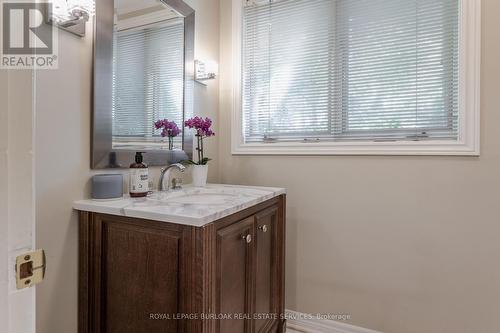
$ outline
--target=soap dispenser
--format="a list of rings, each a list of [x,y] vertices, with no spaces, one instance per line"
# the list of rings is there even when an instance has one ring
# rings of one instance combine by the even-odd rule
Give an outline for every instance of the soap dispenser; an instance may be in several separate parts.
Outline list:
[[[148,167],[143,161],[143,157],[142,152],[136,152],[135,159],[135,163],[130,164],[130,169],[129,192],[131,197],[146,197],[149,191],[148,171]]]

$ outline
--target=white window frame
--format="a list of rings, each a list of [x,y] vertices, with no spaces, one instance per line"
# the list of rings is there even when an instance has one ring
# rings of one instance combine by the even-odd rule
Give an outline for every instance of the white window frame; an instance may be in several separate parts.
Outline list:
[[[480,152],[480,76],[481,54],[481,0],[460,0],[459,55],[459,135],[458,140],[429,141],[357,142],[300,142],[244,143],[242,112],[242,58],[243,6],[246,0],[232,0],[232,57],[233,65],[232,90],[231,147],[232,155],[441,155],[464,156],[479,156]]]

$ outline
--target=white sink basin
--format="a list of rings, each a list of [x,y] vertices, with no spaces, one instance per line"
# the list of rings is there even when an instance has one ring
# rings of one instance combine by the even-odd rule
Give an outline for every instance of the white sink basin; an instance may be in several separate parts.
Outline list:
[[[175,196],[164,200],[168,203],[186,204],[199,205],[221,205],[233,201],[237,196],[233,194],[215,193],[202,193],[198,194],[186,195],[179,196]]]
[[[164,192],[155,192],[147,198],[155,202],[159,205],[186,205],[199,206],[222,205],[230,204],[239,198],[244,197],[246,194],[232,188],[202,188],[188,187],[178,191]]]

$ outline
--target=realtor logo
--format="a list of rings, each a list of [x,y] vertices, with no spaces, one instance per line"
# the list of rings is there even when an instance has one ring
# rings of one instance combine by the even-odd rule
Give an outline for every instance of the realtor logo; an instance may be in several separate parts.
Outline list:
[[[29,69],[33,68],[52,69],[57,69],[57,31],[52,25],[45,23],[48,22],[47,15],[52,12],[51,3],[8,1],[3,1],[1,18],[2,38],[1,62],[0,67],[12,69]]]

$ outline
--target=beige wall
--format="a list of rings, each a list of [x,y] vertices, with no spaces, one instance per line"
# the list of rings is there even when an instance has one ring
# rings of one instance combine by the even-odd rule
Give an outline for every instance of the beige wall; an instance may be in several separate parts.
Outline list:
[[[37,333],[76,333],[77,329],[77,216],[71,207],[73,200],[89,197],[89,180],[93,173],[90,169],[90,132],[92,51],[91,38],[92,27],[87,26],[87,37],[82,39],[59,30],[59,70],[41,70],[37,72],[35,88],[36,88],[36,198],[37,246],[46,249],[48,261],[46,280],[37,287]],[[186,0],[197,11],[196,26],[196,57],[218,61],[219,43],[218,16],[219,18],[218,0]],[[217,124],[218,102],[218,81],[213,81],[206,87],[198,85],[195,88],[195,113],[213,117]],[[217,181],[217,144],[214,140],[208,144],[208,154],[215,159],[210,168],[209,181]],[[158,179],[158,167],[152,171],[154,179]]]
[[[500,57],[499,32],[500,2],[496,0],[483,0],[482,116],[481,127],[482,154],[480,158],[428,157],[262,157],[255,156],[237,157],[230,154],[230,123],[231,99],[230,0],[221,0],[221,77],[219,154],[221,182],[287,187],[288,191],[287,262],[287,308],[312,313],[320,312],[350,313],[354,324],[389,333],[492,333],[500,330],[500,205],[500,111]]]

